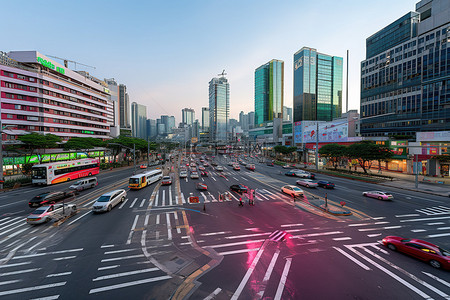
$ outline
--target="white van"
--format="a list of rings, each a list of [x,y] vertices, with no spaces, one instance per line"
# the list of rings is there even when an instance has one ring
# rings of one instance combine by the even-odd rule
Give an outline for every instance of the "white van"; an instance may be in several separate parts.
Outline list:
[[[78,180],[77,182],[69,187],[69,189],[72,189],[78,191],[82,191],[82,190],[95,187],[98,183],[96,177],[88,177],[90,178],[86,178]]]

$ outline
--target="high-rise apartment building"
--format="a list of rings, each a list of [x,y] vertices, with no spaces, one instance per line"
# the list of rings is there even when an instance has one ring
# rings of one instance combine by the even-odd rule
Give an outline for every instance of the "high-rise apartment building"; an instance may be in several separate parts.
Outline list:
[[[229,106],[229,84],[227,79],[223,76],[219,78],[213,78],[209,83],[209,102],[210,124],[210,141],[227,141],[228,136],[228,132]]]
[[[343,59],[340,57],[327,55],[318,52],[313,48],[304,47],[294,54],[294,77],[293,122],[308,120],[330,121],[336,118],[340,118],[342,113],[342,93]]]
[[[183,109],[182,110],[182,123],[185,125],[192,125],[195,120],[195,113],[194,109],[189,108],[185,108]]]
[[[201,131],[204,132],[209,132],[209,123],[210,119],[209,108],[205,107],[202,107],[202,126]]]
[[[130,107],[129,98],[126,85],[120,83],[119,88],[119,120],[120,128],[129,129],[130,129],[131,125],[130,118]]]
[[[254,128],[255,124],[255,112],[250,112],[248,113],[249,129],[250,129]]]
[[[283,121],[292,121],[292,108],[284,106],[283,107]]]
[[[450,2],[446,0],[424,0],[417,3],[415,12],[409,12],[366,39],[366,59],[361,62],[361,101],[360,105],[361,125],[361,135],[366,137],[400,135],[415,136],[416,132],[425,131],[439,131],[450,130],[450,66],[449,62],[450,54]]]
[[[261,66],[255,70],[255,121],[257,125],[263,124],[273,120],[275,118],[283,118],[284,88],[284,61],[274,59],[267,63]]]
[[[132,133],[133,137],[139,137],[137,138],[147,139],[147,123],[146,125],[147,117],[147,110],[146,106],[133,102],[131,105],[131,111],[132,129]]]

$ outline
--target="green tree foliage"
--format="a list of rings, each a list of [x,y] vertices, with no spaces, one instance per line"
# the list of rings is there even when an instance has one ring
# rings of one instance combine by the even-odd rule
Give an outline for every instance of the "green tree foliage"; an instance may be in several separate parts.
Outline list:
[[[348,146],[346,156],[350,158],[350,159],[354,159],[358,160],[359,164],[366,174],[367,173],[366,166],[370,168],[372,161],[377,160],[377,161],[386,160],[390,159],[394,154],[387,148],[383,146],[375,144],[374,142],[368,141],[364,141],[362,142],[353,144]]]
[[[332,144],[327,144],[323,146],[319,149],[319,154],[323,157],[329,159],[332,163],[336,170],[339,163],[346,155],[347,146],[341,145],[334,143],[330,143]]]
[[[296,151],[297,148],[295,147],[287,147],[282,145],[278,145],[273,148],[275,152],[283,154],[289,154]]]
[[[28,164],[33,154],[37,153],[37,150],[42,149],[56,148],[61,141],[61,138],[55,135],[51,134],[47,134],[45,135],[34,132],[32,133],[20,136],[18,138],[23,144],[20,146],[27,152],[28,160],[24,163]],[[38,159],[41,163],[42,158]]]
[[[89,156],[88,152],[93,149],[97,147],[101,147],[105,145],[105,142],[104,142],[100,139],[89,137],[73,137],[62,146],[66,150],[78,150],[84,152]]]

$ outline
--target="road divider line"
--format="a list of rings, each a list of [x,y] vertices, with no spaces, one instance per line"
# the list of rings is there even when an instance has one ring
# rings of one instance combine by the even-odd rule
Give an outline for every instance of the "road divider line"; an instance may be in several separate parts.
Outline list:
[[[89,211],[87,212],[81,216],[72,221],[68,223],[68,227],[69,226],[82,218],[91,213],[93,212],[91,211]]]
[[[139,215],[136,215],[130,231],[126,244],[128,245],[132,243],[131,242],[132,236],[136,227],[137,222],[139,217]]]
[[[282,273],[281,277],[274,300],[278,300],[281,299],[281,298],[285,285],[289,271],[292,260],[292,258],[287,258],[286,261],[285,266]]]
[[[169,199],[168,204],[171,205],[175,205],[173,202],[172,197],[171,186],[169,186],[169,191],[168,189],[169,197],[168,195]]]
[[[151,268],[133,271],[125,272],[109,275],[97,277],[91,280],[93,281],[97,281],[110,279],[117,278],[125,276],[140,274],[145,273],[152,272],[160,270],[159,268],[153,267],[155,268]]]
[[[12,294],[16,294],[24,292],[34,291],[44,289],[52,288],[62,286],[63,286],[68,282],[57,282],[59,283],[55,283],[37,286],[30,287],[18,289],[3,291],[0,292],[0,296],[10,295]]]
[[[333,248],[346,257],[355,263],[362,268],[368,271],[371,270],[371,269],[361,262],[352,256],[347,253],[343,250],[337,247],[333,247]]]
[[[215,297],[223,290],[220,288],[216,288],[213,292],[203,299],[204,300],[211,300],[215,299]]]
[[[152,282],[160,281],[168,279],[171,279],[171,276],[165,275],[166,276],[161,276],[152,278],[134,281],[125,283],[108,286],[89,290],[89,294],[92,294],[121,288],[126,287],[149,283]]]
[[[166,218],[168,237],[169,240],[172,240],[172,237],[171,226],[169,213],[166,213]]]
[[[138,255],[133,255],[129,256],[119,257],[106,259],[102,259],[101,261],[102,263],[104,262],[108,262],[122,260],[128,259],[139,258],[144,257],[144,254],[136,254]]]
[[[220,255],[226,256],[227,255],[237,254],[251,252],[255,252],[259,250],[259,248],[255,248],[251,249],[245,248],[245,249],[229,251],[221,252],[217,253]]]
[[[280,249],[277,249],[272,258],[267,269],[263,279],[260,285],[259,290],[257,294],[257,298],[260,299],[262,299],[265,291],[265,289],[269,280],[275,265],[275,264],[280,252]]]

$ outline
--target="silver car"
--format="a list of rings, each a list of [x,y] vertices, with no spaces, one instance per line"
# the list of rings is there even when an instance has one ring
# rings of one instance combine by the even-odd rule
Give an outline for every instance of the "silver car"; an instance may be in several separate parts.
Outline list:
[[[117,190],[115,190],[102,195],[96,201],[93,205],[93,211],[94,213],[99,212],[111,211],[112,208],[118,204],[124,201],[127,195],[125,190],[121,189]]]
[[[314,188],[318,187],[318,183],[315,181],[308,179],[300,179],[302,180],[298,180],[295,182],[299,185],[305,186],[309,188]]]
[[[58,220],[68,216],[76,213],[77,209],[76,204],[68,204],[59,203],[50,205],[46,206],[42,206],[34,211],[28,216],[26,220],[28,224],[34,224],[32,225],[46,223],[52,220]]]

